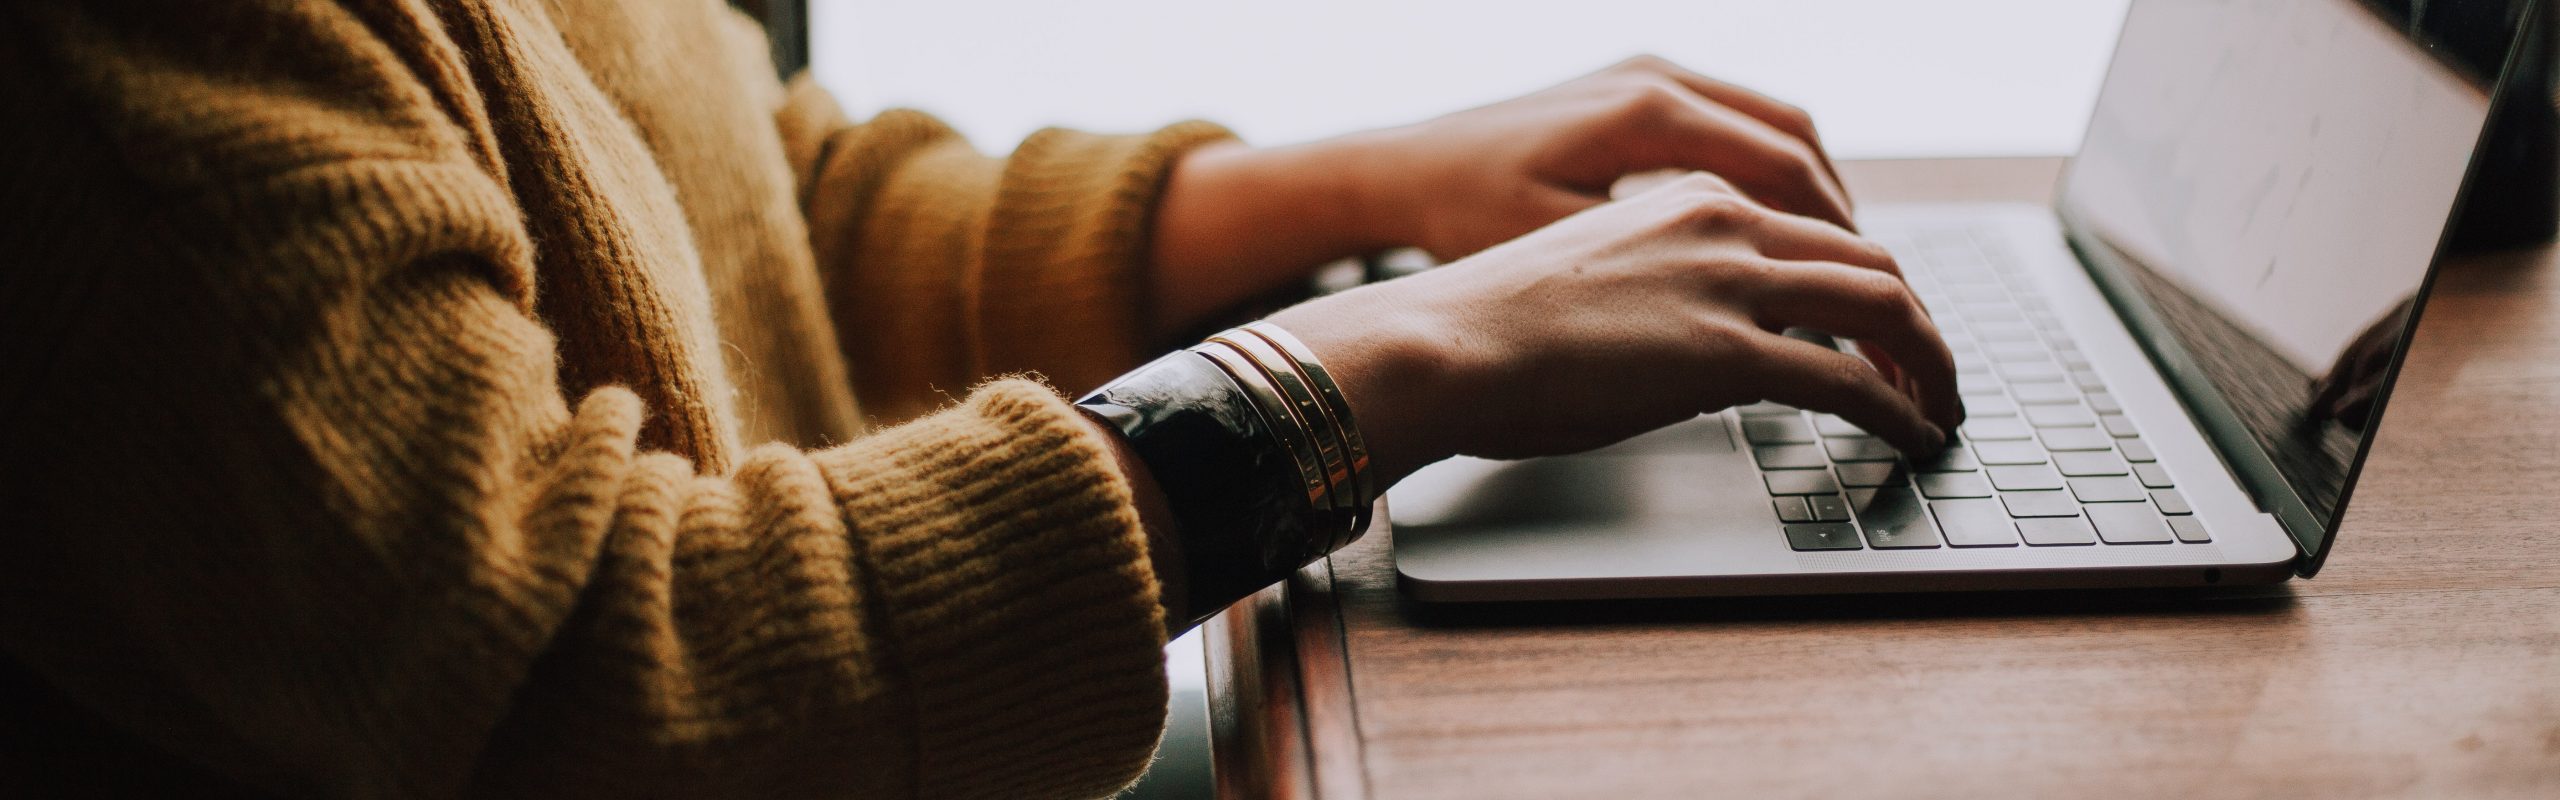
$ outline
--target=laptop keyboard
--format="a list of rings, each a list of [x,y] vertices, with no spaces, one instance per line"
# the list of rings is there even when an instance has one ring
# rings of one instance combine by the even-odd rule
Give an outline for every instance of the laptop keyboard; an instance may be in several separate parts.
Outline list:
[[[1767,403],[1740,408],[1741,425],[1788,543],[1797,551],[1918,550],[1971,547],[2160,545],[2210,542],[2209,535],[2131,420],[2017,264],[1962,227],[1916,230],[1907,238],[1887,241],[1954,353],[1969,419],[1944,453],[1918,464],[1840,418]]]

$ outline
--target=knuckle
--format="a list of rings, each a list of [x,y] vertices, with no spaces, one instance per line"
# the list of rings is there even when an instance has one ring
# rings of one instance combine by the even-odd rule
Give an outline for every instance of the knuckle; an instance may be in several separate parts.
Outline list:
[[[1681,210],[1678,219],[1682,224],[1693,227],[1718,228],[1750,224],[1757,219],[1757,207],[1748,201],[1729,192],[1715,191],[1700,194],[1690,199]]]
[[[1670,61],[1658,55],[1650,53],[1639,53],[1622,61],[1617,65],[1620,69],[1635,71],[1658,71],[1670,67]]]
[[[1865,263],[1898,275],[1902,273],[1898,260],[1887,248],[1871,239],[1859,238],[1857,244]]]
[[[1771,112],[1773,124],[1785,131],[1809,139],[1814,137],[1816,129],[1813,119],[1809,112],[1797,106],[1778,102]]]
[[[1715,269],[1700,270],[1711,294],[1719,296],[1735,294],[1748,305],[1756,307],[1765,301],[1770,293],[1780,291],[1790,278],[1784,266],[1771,260],[1759,258],[1724,259]]]
[[[1691,336],[1697,347],[1712,359],[1743,349],[1749,344],[1748,336],[1750,332],[1744,330],[1722,315],[1709,313],[1694,314]]]
[[[1853,301],[1877,314],[1900,314],[1907,311],[1907,286],[1899,279],[1886,273],[1862,270],[1857,272]]]
[[[1786,178],[1791,181],[1806,183],[1816,182],[1826,177],[1819,156],[1810,145],[1792,141],[1785,146],[1781,162]]]
[[[1629,82],[1618,103],[1621,119],[1637,122],[1651,122],[1668,119],[1677,113],[1684,101],[1680,89],[1664,79],[1642,79]]]
[[[1693,195],[1733,195],[1734,191],[1730,183],[1711,173],[1700,171],[1690,171],[1673,180],[1673,185]]]

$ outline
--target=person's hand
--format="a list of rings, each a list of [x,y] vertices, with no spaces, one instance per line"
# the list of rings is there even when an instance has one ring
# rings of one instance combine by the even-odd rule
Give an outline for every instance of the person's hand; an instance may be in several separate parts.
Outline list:
[[[1527,96],[1405,127],[1345,137],[1342,144],[1366,148],[1366,209],[1390,228],[1385,237],[1422,248],[1444,262],[1473,253],[1607,200],[1612,184],[1624,176],[1664,169],[1707,171],[1716,174],[1766,206],[1852,228],[1850,202],[1804,111],[1734,85],[1709,78],[1647,55]]]
[[[1888,252],[1828,222],[1769,209],[1713,176],[1697,174],[1579,214],[1446,268],[1333,295],[1283,311],[1271,319],[1309,343],[1343,384],[1381,476],[1390,480],[1450,455],[1514,458],[1584,451],[1706,412],[1765,399],[1839,415],[1910,452],[1934,453],[1962,418],[1952,358]],[[1780,335],[1793,326],[1859,339],[1876,362]]]
[[[1234,304],[1304,280],[1309,270],[1328,261],[1398,246],[1419,246],[1445,262],[1513,238],[1608,199],[1622,177],[1704,170],[1721,176],[1763,205],[1849,227],[1850,204],[1804,112],[1754,93],[1689,72],[1658,58],[1641,57],[1534,94],[1412,125],[1269,149],[1230,145],[1204,147],[1185,155],[1171,175],[1156,214],[1149,290],[1157,333],[1188,330]]]

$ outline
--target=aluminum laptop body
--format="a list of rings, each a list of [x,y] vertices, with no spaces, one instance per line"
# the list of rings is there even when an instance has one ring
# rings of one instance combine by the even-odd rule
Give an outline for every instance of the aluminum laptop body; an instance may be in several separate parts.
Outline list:
[[[1389,492],[1395,561],[1404,591],[1425,602],[2271,583],[2315,574],[2327,553],[2389,390],[2491,113],[2495,87],[2535,10],[2533,1],[2134,0],[2085,140],[2054,205],[1912,205],[1866,209],[1860,229],[1894,251],[1959,357],[1970,418],[1948,455],[1916,464],[1834,418],[1766,405],[1716,412],[1585,455],[1509,462],[1459,458],[1424,469]]]

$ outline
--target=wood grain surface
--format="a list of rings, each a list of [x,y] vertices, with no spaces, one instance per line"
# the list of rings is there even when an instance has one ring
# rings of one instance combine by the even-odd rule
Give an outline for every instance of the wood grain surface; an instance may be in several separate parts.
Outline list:
[[[2442,275],[2330,563],[2318,579],[2247,590],[1991,593],[1427,607],[1402,599],[1395,586],[1387,531],[1334,555],[1324,585],[1298,580],[1279,638],[1340,637],[1332,648],[1293,644],[1284,658],[1254,665],[1348,688],[1349,710],[1293,711],[1308,758],[1359,772],[1298,796],[1403,798],[1738,797],[2560,797],[2560,490],[2560,279],[2548,249],[2465,259]],[[1851,162],[1841,167],[1860,202],[1949,199],[2041,201],[2050,195],[2058,160]]]

